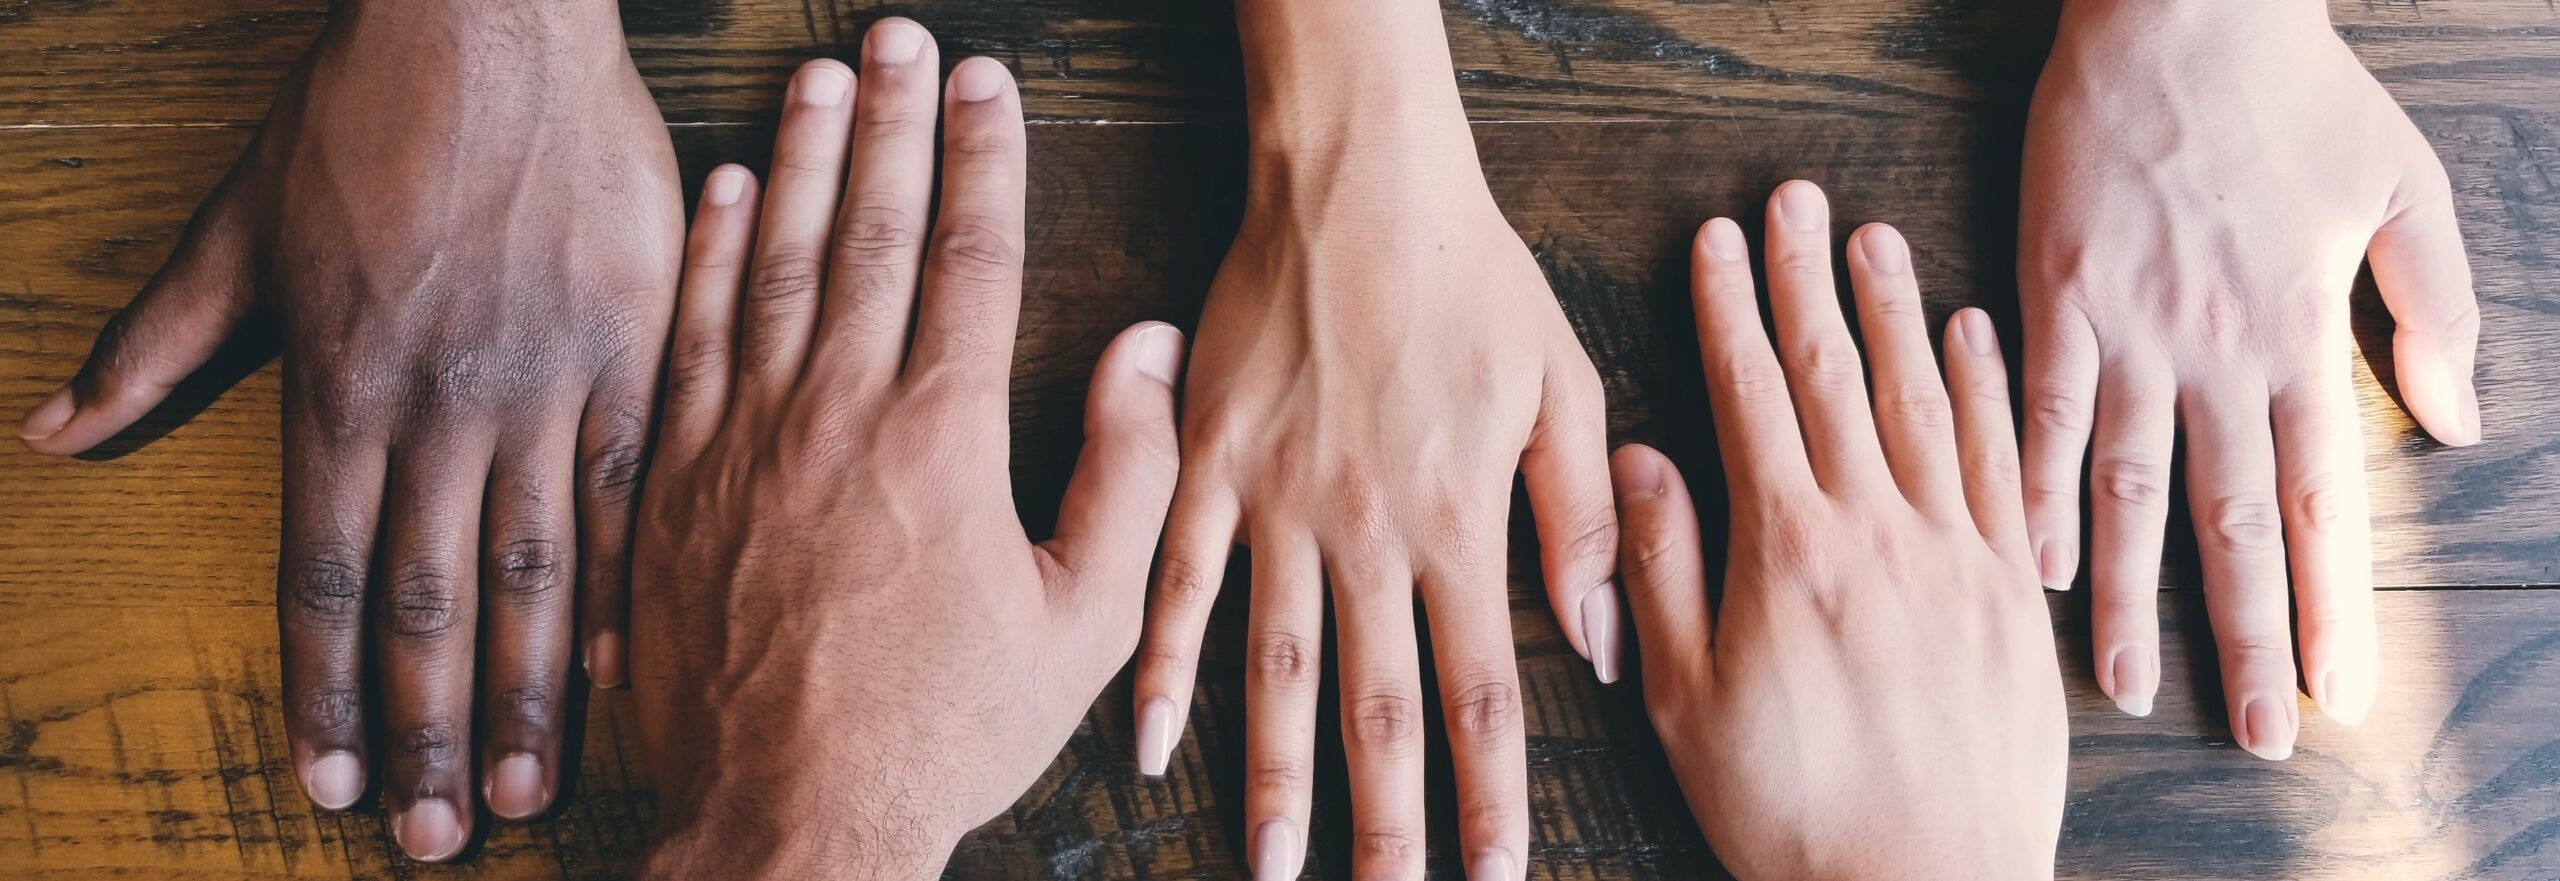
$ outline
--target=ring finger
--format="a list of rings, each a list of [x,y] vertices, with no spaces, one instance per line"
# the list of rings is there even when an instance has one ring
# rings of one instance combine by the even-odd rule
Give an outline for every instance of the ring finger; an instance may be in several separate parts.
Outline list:
[[[1412,576],[1406,568],[1371,555],[1329,562],[1335,627],[1340,655],[1341,730],[1352,793],[1353,875],[1362,878],[1411,877],[1421,874],[1425,818],[1420,663],[1414,628]]]
[[[1253,570],[1249,601],[1249,661],[1246,679],[1246,812],[1249,857],[1255,879],[1295,878],[1302,866],[1312,793],[1313,753],[1318,696],[1323,585],[1317,547],[1304,535],[1255,535],[1250,545]]]
[[[506,819],[523,820],[547,811],[554,793],[564,727],[560,703],[566,688],[569,642],[573,633],[570,575],[579,571],[574,522],[574,477],[566,469],[574,454],[576,436],[560,430],[557,437],[531,438],[500,456],[494,468],[483,568],[483,610],[488,619],[488,668],[481,677],[483,792],[492,813]]]

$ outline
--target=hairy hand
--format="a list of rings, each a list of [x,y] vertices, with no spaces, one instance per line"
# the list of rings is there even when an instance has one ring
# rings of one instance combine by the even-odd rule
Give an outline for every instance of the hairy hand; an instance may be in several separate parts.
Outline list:
[[[633,618],[634,689],[647,756],[665,802],[645,878],[933,878],[962,833],[1003,809],[1037,778],[1137,643],[1151,553],[1177,476],[1172,381],[1180,368],[1180,333],[1159,323],[1130,329],[1103,354],[1087,409],[1088,444],[1050,542],[1027,541],[1008,486],[1007,383],[1024,266],[1025,141],[1019,96],[1000,62],[969,58],[939,91],[937,53],[921,27],[895,18],[871,29],[861,76],[831,60],[805,65],[792,83],[773,158],[771,187],[759,200],[744,169],[724,166],[707,181],[688,256],[659,451],[646,489]],[[942,116],[941,193],[934,195],[936,112]]]
[[[144,415],[246,321],[281,320],[283,345],[283,532],[278,583],[289,739],[306,793],[323,808],[346,808],[366,791],[369,761],[383,759],[381,787],[399,844],[417,859],[447,859],[469,839],[477,790],[500,817],[523,818],[545,811],[557,789],[577,613],[583,604],[590,671],[602,683],[617,680],[631,509],[676,284],[683,217],[673,153],[656,107],[624,52],[612,4],[510,6],[347,4],[289,79],[251,147],[200,210],[166,267],[103,332],[80,375],[28,415],[21,432],[37,451],[67,456],[95,446]]]
[[[1677,469],[1653,449],[1629,446],[1612,463],[1624,532],[1622,569],[1637,627],[1648,709],[1691,808],[1719,859],[1739,878],[1809,881],[2051,878],[2062,811],[2069,734],[2049,623],[2027,551],[2004,369],[1990,322],[1979,310],[1964,310],[1947,328],[1945,382],[1932,357],[1908,245],[1892,227],[1871,224],[1853,235],[1849,261],[1873,402],[1831,278],[1827,205],[1815,186],[1789,182],[1771,201],[1766,261],[1777,348],[1763,330],[1742,230],[1720,217],[1699,233],[1693,293],[1716,433],[1730,492],[1731,534],[1720,609],[1709,609],[1696,511]]]
[[[2026,147],[2020,277],[2027,334],[2027,511],[2043,583],[2066,587],[2080,567],[2081,463],[2088,462],[2094,663],[2100,686],[2131,714],[2148,714],[2161,678],[2156,602],[2174,448],[2183,434],[2186,484],[2232,730],[2240,746],[2271,760],[2290,755],[2298,726],[2297,677],[2333,719],[2361,722],[2374,702],[2379,660],[2371,590],[2368,514],[2346,295],[2365,262],[2398,324],[2392,347],[2399,389],[2411,413],[2440,441],[2463,446],[2482,435],[2471,379],[2479,318],[2445,173],[2425,139],[2334,34],[2319,3],[2196,3],[2081,0],[2070,5],[2035,99]]]

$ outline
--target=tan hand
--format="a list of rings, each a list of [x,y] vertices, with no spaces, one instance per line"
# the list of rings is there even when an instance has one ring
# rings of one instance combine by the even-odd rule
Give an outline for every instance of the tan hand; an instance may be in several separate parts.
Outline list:
[[[2374,704],[2378,664],[2360,426],[2354,396],[2347,291],[2365,262],[2398,323],[2393,350],[2399,388],[2410,411],[2439,441],[2464,446],[2482,436],[2471,376],[2479,319],[2445,173],[2425,139],[2337,37],[2318,3],[2202,3],[2081,0],[2070,5],[2035,99],[2026,147],[2020,277],[2026,326],[2026,486],[2032,538],[2044,584],[2067,587],[2080,567],[2081,463],[2088,466],[2094,657],[2099,683],[2128,713],[2147,715],[2160,682],[2156,599],[2176,437],[2185,436],[2185,478],[2233,733],[2242,747],[2271,760],[2290,755],[2299,723],[2292,632],[2300,632],[2301,680],[2330,717],[2352,725]]]
[[[869,32],[862,76],[831,60],[805,65],[793,81],[761,205],[745,169],[724,166],[707,181],[688,260],[659,452],[646,489],[634,604],[633,682],[647,756],[663,797],[659,835],[644,876],[670,878],[934,878],[961,834],[1010,805],[1042,772],[1137,643],[1149,563],[1177,475],[1172,383],[1181,359],[1180,333],[1159,323],[1129,329],[1102,355],[1087,408],[1088,447],[1067,491],[1055,539],[1034,545],[1018,522],[1008,480],[1008,380],[1023,274],[1026,145],[1019,97],[1003,65],[986,57],[962,61],[938,95],[936,49],[919,25],[891,18]],[[942,116],[941,190],[934,195],[936,111]]]
[[[1717,855],[1738,878],[1801,881],[2052,878],[2069,738],[2050,628],[2024,539],[2005,374],[1990,321],[1978,310],[1964,310],[1947,328],[1945,384],[1931,355],[1908,246],[1893,228],[1872,224],[1853,234],[1849,260],[1872,395],[1835,295],[1825,199],[1811,183],[1787,183],[1771,201],[1766,261],[1778,349],[1764,333],[1742,232],[1728,219],[1711,220],[1698,236],[1693,294],[1732,519],[1721,609],[1710,611],[1696,511],[1679,473],[1660,453],[1637,445],[1621,449],[1612,464],[1624,526],[1622,571],[1637,627],[1648,709],[1688,801]]]

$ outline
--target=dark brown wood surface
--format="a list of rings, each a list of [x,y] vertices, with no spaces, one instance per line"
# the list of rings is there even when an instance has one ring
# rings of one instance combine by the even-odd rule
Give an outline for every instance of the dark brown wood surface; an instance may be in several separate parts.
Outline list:
[[[2388,321],[2367,291],[2356,298],[2386,652],[2383,705],[2363,728],[2344,729],[2306,708],[2303,747],[2289,763],[2262,763],[2230,747],[2186,551],[2173,549],[2162,613],[2173,631],[2158,714],[2130,720],[2097,696],[2087,664],[2083,596],[2054,597],[2077,737],[2062,872],[2072,878],[2541,879],[2560,867],[2560,536],[2560,288],[2560,10],[2544,0],[2333,2],[2340,29],[2431,136],[2450,170],[2483,301],[2482,395],[2490,443],[2458,452],[2427,442],[2389,400]],[[1936,315],[1968,302],[2013,314],[2014,167],[2024,102],[2053,27],[2054,0],[1449,0],[1445,14],[1489,179],[1514,223],[1540,256],[1610,388],[1614,437],[1659,443],[1702,477],[1713,461],[1682,284],[1688,230],[1717,212],[1753,220],[1769,186],[1793,176],[1825,182],[1844,222],[1891,219],[1911,235]],[[210,372],[102,461],[54,461],[0,448],[0,877],[13,879],[351,877],[608,878],[627,868],[655,811],[619,693],[593,701],[574,800],[550,821],[498,828],[462,866],[428,870],[395,858],[378,813],[315,815],[300,798],[282,742],[271,596],[276,521],[276,374],[249,362]],[[691,181],[722,159],[759,164],[783,74],[811,54],[844,54],[867,22],[893,12],[921,18],[959,55],[993,53],[1022,71],[1033,116],[1033,278],[1016,372],[1015,471],[1025,513],[1039,532],[1074,453],[1083,376],[1109,334],[1141,317],[1189,322],[1236,221],[1243,149],[1232,15],[1220,0],[970,0],[901,4],[625,0],[635,54],[667,108]],[[281,73],[326,19],[320,0],[0,0],[0,408],[27,406],[76,367],[95,331],[165,255],[185,218],[251,133]],[[1134,775],[1125,688],[1108,693],[1040,786],[960,849],[949,874],[960,879],[1234,879],[1241,871],[1239,591],[1226,594],[1192,727],[1164,781]],[[1631,686],[1598,687],[1546,613],[1523,529],[1512,568],[1533,761],[1534,879],[1721,878],[1676,794]],[[1344,878],[1348,834],[1338,749],[1327,745],[1309,877]],[[1434,873],[1457,876],[1442,827]],[[1446,757],[1435,757],[1434,783],[1447,816]]]

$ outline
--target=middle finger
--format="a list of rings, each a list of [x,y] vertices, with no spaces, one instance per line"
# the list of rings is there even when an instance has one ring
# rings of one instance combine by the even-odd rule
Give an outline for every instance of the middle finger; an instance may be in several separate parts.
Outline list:
[[[1804,181],[1791,181],[1781,186],[1770,200],[1766,258],[1771,303],[1781,355],[1816,481],[1828,491],[1874,486],[1887,476],[1866,394],[1862,362],[1846,328],[1831,267],[1828,205],[1819,187]]]
[[[468,840],[472,813],[470,736],[477,584],[474,556],[481,534],[479,518],[488,473],[489,445],[485,439],[446,435],[394,450],[386,519],[389,551],[380,574],[385,591],[378,638],[388,735],[388,782],[384,791],[394,837],[414,859],[436,863],[458,854]]]

